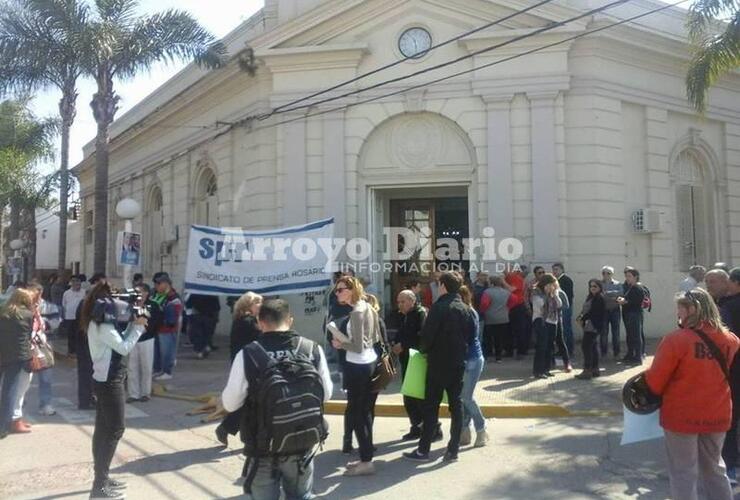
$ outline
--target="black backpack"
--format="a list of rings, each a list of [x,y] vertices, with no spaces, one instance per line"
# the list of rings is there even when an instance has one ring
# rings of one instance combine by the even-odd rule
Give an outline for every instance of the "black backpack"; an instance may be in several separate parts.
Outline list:
[[[300,337],[293,356],[280,359],[272,359],[259,342],[253,342],[244,347],[243,354],[248,385],[248,393],[241,425],[241,437],[245,444],[245,454],[249,457],[278,457],[305,454],[325,441],[328,435],[328,425],[323,416],[324,389],[321,378],[312,360],[314,345],[312,341]]]

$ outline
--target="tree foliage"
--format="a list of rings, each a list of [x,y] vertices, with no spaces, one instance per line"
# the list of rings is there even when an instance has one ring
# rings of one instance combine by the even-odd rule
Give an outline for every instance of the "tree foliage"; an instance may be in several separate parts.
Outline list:
[[[708,90],[722,77],[740,67],[740,0],[698,0],[690,7],[688,25],[689,37],[694,49],[692,60],[686,78],[687,95],[690,102],[697,111],[702,112],[706,109]]]

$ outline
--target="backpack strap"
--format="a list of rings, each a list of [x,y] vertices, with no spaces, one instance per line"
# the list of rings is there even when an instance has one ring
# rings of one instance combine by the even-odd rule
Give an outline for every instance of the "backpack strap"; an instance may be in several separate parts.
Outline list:
[[[709,349],[712,354],[713,358],[718,362],[727,381],[730,385],[730,375],[725,357],[720,349],[710,338],[706,333],[700,330],[693,330],[702,340],[706,345]]]
[[[264,348],[259,342],[255,341],[248,344],[243,348],[243,352],[245,375],[248,381],[249,385],[252,385],[254,379],[274,364],[275,362],[269,355]]]

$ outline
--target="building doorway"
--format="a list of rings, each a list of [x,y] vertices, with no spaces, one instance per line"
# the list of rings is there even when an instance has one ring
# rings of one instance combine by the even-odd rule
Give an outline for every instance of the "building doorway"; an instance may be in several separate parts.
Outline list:
[[[417,281],[425,288],[429,287],[435,270],[459,270],[467,275],[470,265],[463,252],[463,240],[469,237],[468,199],[466,194],[459,196],[429,196],[430,192],[417,194],[426,197],[414,198],[411,192],[408,197],[400,198],[393,197],[388,200],[389,223],[392,227],[409,229],[414,232],[421,245],[409,258],[394,261],[390,275],[386,277],[394,303],[398,292],[408,287],[411,282]],[[438,247],[449,248],[460,252],[435,252]],[[394,253],[403,250],[403,238],[397,244],[398,248],[393,248]],[[454,194],[455,188],[449,190]]]

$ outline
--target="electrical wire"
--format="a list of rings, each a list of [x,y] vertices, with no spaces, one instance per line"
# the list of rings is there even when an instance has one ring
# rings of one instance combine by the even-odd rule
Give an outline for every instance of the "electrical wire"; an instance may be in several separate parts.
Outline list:
[[[270,112],[258,117],[261,120],[266,119],[284,109],[306,101],[346,86],[401,64],[409,60],[413,60],[426,55],[437,49],[484,30],[495,26],[540,7],[555,0],[543,0],[533,5],[491,22],[474,29],[461,34],[432,46],[422,53],[404,57],[401,59],[385,65],[328,88],[277,107]]]
[[[632,0],[615,0],[601,7],[590,10],[573,17],[560,21],[553,22],[543,27],[537,29],[531,32],[520,35],[503,42],[495,44],[448,61],[404,75],[377,83],[366,87],[350,91],[343,94],[316,101],[276,112],[272,115],[299,111],[297,110],[305,109],[362,93],[428,73],[441,69],[512,44],[525,39],[533,37],[538,35],[566,25],[575,21],[586,18],[631,1]]]
[[[503,63],[587,36],[631,22],[679,5],[687,2],[690,0],[681,0],[622,20],[605,26],[598,27],[558,41],[535,48],[489,63],[416,85],[378,96],[373,97],[334,108],[316,112],[266,125],[252,128],[253,131],[261,130],[302,120],[313,117],[345,110],[360,105],[395,96],[409,91],[434,85],[441,82]]]

